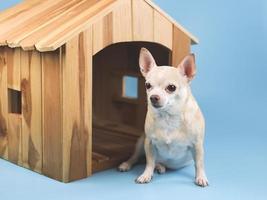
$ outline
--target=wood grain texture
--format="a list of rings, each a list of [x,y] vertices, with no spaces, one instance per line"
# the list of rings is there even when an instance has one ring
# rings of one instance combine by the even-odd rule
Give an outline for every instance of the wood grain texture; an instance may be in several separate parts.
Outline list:
[[[8,87],[12,89],[20,91],[21,90],[20,83],[21,80],[20,75],[20,57],[21,49],[18,48],[14,49],[7,48],[7,59],[8,73],[7,71],[8,79]]]
[[[92,165],[92,122],[93,124],[92,118],[93,114],[92,113],[92,102],[93,96],[92,97],[93,84],[93,45],[92,47],[93,34],[92,29],[89,28],[88,30],[84,31],[83,35],[84,33],[83,46],[80,39],[80,52],[84,51],[84,61],[85,67],[84,74],[85,72],[84,83],[85,92],[84,97],[84,125],[86,129],[87,127],[88,133],[88,137],[86,146],[87,170],[87,176],[93,175],[92,174],[92,170],[93,172]],[[83,60],[81,56],[79,60]]]
[[[27,50],[28,49],[33,49],[36,44],[42,40],[43,40],[43,42],[47,40],[48,38],[51,39],[51,34],[55,35],[69,27],[72,23],[76,22],[77,18],[81,18],[80,17],[85,15],[89,9],[99,1],[96,0],[88,0],[84,1],[79,4],[77,4],[67,11],[64,15],[60,15],[59,17],[55,19],[45,26],[44,26],[35,32],[31,34],[22,40],[20,43],[23,49]]]
[[[97,22],[93,25],[93,54],[97,54],[96,53],[104,48],[109,45],[112,44],[113,40],[113,33],[112,28],[113,22],[113,18],[112,14],[108,14],[107,16]]]
[[[153,8],[149,5],[143,0],[132,0],[132,9],[133,15],[132,13],[133,21],[133,40],[136,41],[149,41],[153,42],[154,40],[154,28],[153,12]]]
[[[14,7],[7,10],[0,14],[0,45],[8,45],[11,47],[21,47],[26,50],[38,49],[38,51],[54,51],[77,35],[90,27],[96,22],[101,20],[108,14],[112,12],[115,18],[113,31],[115,32],[114,42],[131,40],[130,33],[133,32],[133,39],[136,41],[153,41],[153,10],[161,14],[164,18],[189,37],[193,45],[198,42],[197,38],[190,33],[168,15],[152,1],[148,0],[61,0],[27,0],[22,3]],[[128,12],[130,6],[132,6],[132,11]],[[130,17],[132,22],[129,23]]]
[[[22,40],[30,35],[34,34],[38,31],[52,23],[56,20],[72,11],[74,9],[82,3],[85,1],[83,0],[72,0],[65,2],[66,1],[61,1],[57,4],[47,9],[46,12],[39,13],[39,15],[28,20],[23,23],[21,23],[5,34],[1,35],[0,38],[0,44],[2,41],[2,43],[6,42],[10,47],[15,47],[20,46],[20,43]],[[38,18],[38,20],[35,19]]]
[[[6,20],[10,19],[14,17],[20,13],[26,10],[27,10],[41,1],[44,1],[42,0],[26,0],[22,2],[13,7],[9,8],[3,12],[0,13],[0,23],[1,23]]]
[[[175,27],[173,27],[173,40],[172,57],[172,66],[178,66],[184,57],[190,53],[191,41],[189,37],[183,32],[179,29]]]
[[[43,145],[43,166],[42,170],[43,174],[58,180],[62,181],[62,159],[63,155],[62,150],[62,107],[61,109],[62,101],[62,68],[60,60],[60,54],[59,49],[58,51],[46,53],[42,54],[42,107]]]
[[[0,157],[5,158],[3,159],[8,159],[8,134],[7,129],[8,125],[8,121],[7,117],[8,113],[8,103],[7,84],[7,55],[6,48],[4,47],[0,47]]]
[[[21,165],[22,161],[22,151],[21,122],[21,118],[20,114],[16,114],[8,113],[7,117],[8,119],[8,150],[9,148],[8,155],[8,160],[16,164],[17,164]],[[6,48],[7,58],[6,62],[7,66],[7,84],[8,88],[19,91],[21,90],[20,83],[21,79],[20,74],[20,69],[21,65],[20,60],[20,49],[14,49]],[[11,107],[22,107],[20,106],[21,102],[15,101],[17,102],[13,102],[13,100],[10,95],[8,99],[9,112],[11,112]],[[7,88],[4,89],[7,90]],[[19,100],[21,99],[16,99]]]
[[[113,16],[113,29],[112,27],[113,35],[113,43],[122,42],[132,41],[132,17],[131,0],[123,0],[123,3],[119,6],[112,12]]]
[[[8,160],[14,163],[14,164],[18,164],[21,165],[22,163],[22,143],[21,136],[22,138],[21,131],[21,116],[17,114],[8,114]]]
[[[63,136],[63,178],[64,182],[67,182],[87,177],[92,171],[91,167],[92,163],[91,161],[92,153],[91,147],[92,129],[92,110],[91,112],[92,102],[91,88],[92,86],[92,29],[89,29],[67,43],[63,73],[63,125],[64,123],[63,131],[64,135]]]
[[[173,31],[173,24],[168,20],[162,14],[155,10],[154,11],[154,41],[167,47],[170,49],[172,49],[172,43],[173,37],[172,39]]]
[[[153,7],[153,9],[157,11],[162,15],[177,28],[180,30],[190,38],[191,44],[198,44],[199,42],[198,38],[196,37],[191,33],[187,30],[180,24],[164,11],[157,5],[151,0],[143,0],[147,3],[152,7]]]
[[[42,91],[41,82],[42,84],[41,74],[42,70],[40,53],[36,51],[27,51],[29,52],[21,51],[21,79],[22,101],[22,139],[23,147],[22,149],[23,153],[22,162],[24,167],[28,168],[41,173],[42,169],[42,110],[41,112]]]
[[[94,133],[93,138],[93,172],[95,172],[108,169],[115,167],[116,167],[122,162],[128,159],[134,149],[134,147],[138,137],[135,137],[127,135],[110,130],[106,129],[102,129],[100,127],[92,129]]]
[[[98,1],[92,6],[88,7],[88,10],[79,13],[77,16],[73,17],[73,20],[69,20],[58,27],[50,33],[45,36],[41,41],[34,45],[40,51],[49,51],[57,49],[57,48],[66,43],[66,41],[69,41],[70,39],[88,28],[94,23],[105,16],[109,13],[111,13],[113,9],[117,6],[118,6],[121,1],[115,0],[100,0],[102,1]],[[93,0],[88,1],[93,3]]]
[[[11,17],[7,19],[0,22],[0,31],[1,29],[0,37],[8,32],[13,30],[13,29],[21,24],[31,20],[37,16],[41,13],[44,12],[50,7],[58,3],[61,0],[46,0],[41,2],[40,2],[29,5],[29,6],[20,12],[17,13]],[[5,42],[1,41],[1,45],[5,44]]]

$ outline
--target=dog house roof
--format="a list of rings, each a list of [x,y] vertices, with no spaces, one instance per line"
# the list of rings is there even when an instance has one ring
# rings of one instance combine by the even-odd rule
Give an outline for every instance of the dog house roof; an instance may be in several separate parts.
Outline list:
[[[69,40],[92,25],[97,20],[110,12],[124,0],[24,0],[23,2],[1,13],[0,14],[0,46],[8,46],[13,48],[17,47],[21,47],[25,50],[31,50],[36,49],[41,52],[55,50],[64,44]],[[195,37],[169,16],[150,0],[143,0],[167,18],[175,26],[185,33],[189,37],[191,38],[191,43],[194,44],[198,43],[197,37]]]

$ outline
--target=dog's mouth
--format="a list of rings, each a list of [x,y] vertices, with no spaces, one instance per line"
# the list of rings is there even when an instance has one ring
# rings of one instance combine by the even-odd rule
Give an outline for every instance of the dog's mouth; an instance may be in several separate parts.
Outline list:
[[[164,107],[163,106],[157,103],[155,104],[152,103],[152,106],[157,109]]]

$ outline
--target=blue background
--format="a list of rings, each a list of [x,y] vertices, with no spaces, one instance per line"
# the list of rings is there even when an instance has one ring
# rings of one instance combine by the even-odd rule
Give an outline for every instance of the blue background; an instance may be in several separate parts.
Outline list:
[[[205,115],[207,124],[206,141],[206,171],[211,185],[205,189],[197,187],[193,184],[194,172],[193,165],[178,171],[173,171],[163,175],[156,175],[150,185],[136,185],[133,181],[143,170],[144,166],[138,166],[128,173],[119,173],[114,170],[110,170],[96,174],[92,177],[87,179],[68,184],[60,183],[9,163],[0,159],[0,198],[5,200],[12,199],[91,199],[196,199],[228,199],[267,199],[267,172],[266,168],[267,162],[267,76],[267,0],[204,0],[200,1],[194,0],[155,0],[155,2],[200,39],[200,44],[193,47],[192,51],[196,54],[198,73],[192,84],[193,91]],[[0,9],[4,9],[18,1],[13,0],[0,0]]]

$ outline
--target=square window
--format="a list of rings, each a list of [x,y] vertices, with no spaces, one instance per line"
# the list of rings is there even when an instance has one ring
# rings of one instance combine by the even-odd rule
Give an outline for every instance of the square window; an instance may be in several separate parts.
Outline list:
[[[127,98],[136,99],[138,98],[138,78],[133,76],[123,76],[123,87],[122,96]]]
[[[8,89],[8,112],[10,113],[21,114],[21,91],[14,90],[12,89]]]

